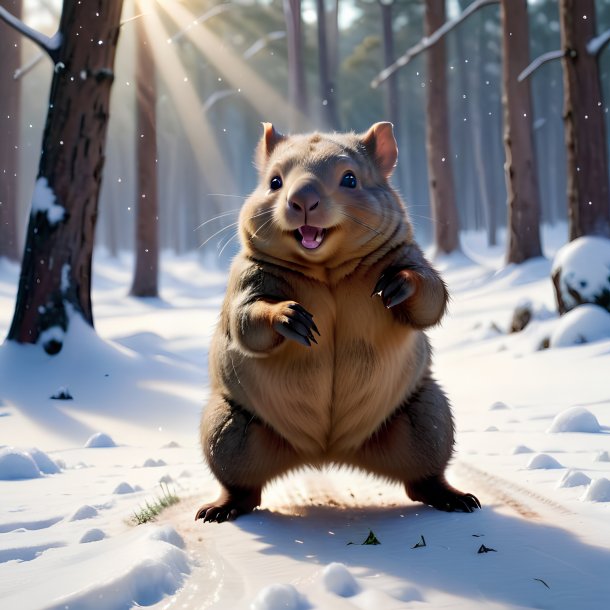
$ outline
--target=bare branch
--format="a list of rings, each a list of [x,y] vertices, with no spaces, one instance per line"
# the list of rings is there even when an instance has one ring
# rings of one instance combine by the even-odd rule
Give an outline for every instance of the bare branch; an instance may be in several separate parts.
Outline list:
[[[415,45],[408,50],[392,64],[380,72],[371,83],[371,88],[376,88],[398,70],[406,65],[415,57],[428,49],[442,39],[445,35],[456,27],[476,11],[488,5],[495,4],[499,4],[500,0],[476,0],[463,11],[459,16],[452,20],[448,21],[431,35],[423,38]]]
[[[541,55],[531,62],[518,76],[518,81],[521,82],[527,78],[540,67],[546,63],[562,58],[566,55],[566,51],[560,50],[553,51],[550,51]]]
[[[199,25],[211,18],[232,9],[236,8],[236,5],[227,2],[213,7],[205,12],[201,15],[185,28],[181,30],[174,35],[167,41],[171,44],[176,42],[183,38],[194,26]]]
[[[13,77],[14,80],[17,80],[24,76],[29,72],[45,57],[45,53],[39,52],[23,66],[15,70]]]
[[[59,33],[56,33],[53,37],[49,37],[28,26],[9,12],[4,7],[0,6],[0,19],[16,30],[24,36],[36,44],[50,56],[54,63],[56,63],[61,40]]]
[[[259,39],[250,46],[243,54],[243,59],[249,59],[266,47],[270,43],[281,39],[286,37],[286,31],[272,31]]]
[[[595,56],[599,54],[603,50],[610,40],[610,29],[604,32],[596,37],[590,40],[587,44],[587,49],[588,53]]]

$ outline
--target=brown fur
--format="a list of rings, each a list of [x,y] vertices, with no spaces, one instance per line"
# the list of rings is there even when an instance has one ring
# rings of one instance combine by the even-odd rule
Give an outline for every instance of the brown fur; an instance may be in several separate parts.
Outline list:
[[[480,505],[474,496],[456,491],[446,483],[443,474],[453,450],[453,424],[448,400],[430,376],[431,352],[424,329],[439,322],[445,311],[448,297],[445,285],[416,244],[403,202],[387,181],[398,155],[390,123],[377,123],[365,134],[319,134],[284,137],[267,123],[257,153],[261,182],[242,208],[239,224],[242,250],[233,262],[220,320],[210,351],[211,398],[201,422],[201,440],[207,463],[224,488],[220,498],[198,510],[197,519],[224,521],[254,508],[260,501],[261,490],[268,481],[302,465],[348,464],[403,483],[411,497],[447,510],[470,510]],[[306,224],[327,229],[321,246],[307,250],[295,237],[295,230]],[[347,171],[357,178],[356,189],[339,185]],[[282,187],[274,191],[269,186],[274,175],[282,178]],[[306,313],[294,313],[301,306]]]

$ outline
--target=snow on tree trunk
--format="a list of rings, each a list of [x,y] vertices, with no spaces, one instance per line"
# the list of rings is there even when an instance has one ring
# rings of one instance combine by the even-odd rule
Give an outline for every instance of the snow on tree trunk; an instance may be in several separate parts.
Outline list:
[[[532,106],[529,80],[519,82],[517,76],[529,65],[529,33],[527,7],[527,0],[501,0],[501,14],[503,37],[503,90],[505,165],[505,174],[508,202],[508,240],[507,263],[520,263],[542,254],[540,238],[540,201],[534,152],[532,125]]]
[[[145,297],[158,297],[158,268],[159,252],[157,162],[156,105],[156,79],[154,59],[150,46],[151,42],[146,31],[144,19],[137,19],[136,24],[137,32],[136,55],[136,78],[137,84],[136,117],[137,122],[136,137],[137,188],[136,199],[136,211],[135,269],[131,292],[132,296]]]
[[[426,142],[431,210],[433,219],[435,248],[438,253],[450,253],[459,249],[459,223],[455,197],[455,193],[449,137],[446,71],[446,57],[444,40],[440,40],[426,52],[427,81],[426,86]],[[425,11],[425,26],[428,37],[445,23],[445,0],[426,0]]]
[[[60,41],[52,84],[36,185],[34,192],[15,310],[8,338],[17,342],[35,343],[42,337],[46,350],[53,354],[61,349],[61,335],[69,325],[69,308],[81,315],[88,324],[93,325],[90,291],[93,242],[104,159],[105,138],[109,115],[109,104],[122,3],[76,2],[65,0],[59,27]]]
[[[21,82],[13,79],[13,73],[20,67],[21,53],[21,36],[12,28],[5,24],[0,24],[0,57],[2,61],[0,72],[0,131],[2,135],[0,142],[0,256],[15,261],[19,259],[17,226],[19,135],[20,113],[19,114]],[[20,18],[22,10],[22,0],[11,0],[3,4],[15,17]]]
[[[587,52],[586,43],[596,35],[596,17],[594,0],[560,0],[560,16],[563,56],[564,108],[565,138],[567,153],[567,186],[569,229],[570,241],[585,235],[610,235],[610,196],[605,116],[597,57]]]

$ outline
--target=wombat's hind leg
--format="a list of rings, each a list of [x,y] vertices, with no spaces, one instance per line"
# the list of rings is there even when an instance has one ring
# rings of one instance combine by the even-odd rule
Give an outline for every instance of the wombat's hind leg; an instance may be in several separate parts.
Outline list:
[[[448,484],[443,475],[437,475],[413,482],[406,483],[405,486],[408,496],[413,500],[418,501],[431,506],[440,510],[451,512],[455,511],[472,512],[477,508],[481,508],[480,502],[473,494],[461,492]]]
[[[223,486],[221,493],[217,499],[213,502],[202,505],[199,509],[196,515],[195,520],[201,519],[205,522],[211,522],[215,521],[219,523],[232,520],[243,514],[249,513],[260,504],[261,498],[261,488],[227,488]]]
[[[261,492],[266,483],[300,465],[302,461],[289,443],[251,412],[223,396],[217,396],[212,398],[204,412],[201,424],[201,443],[205,458],[212,472],[223,488],[219,496],[214,502],[204,504],[197,512],[195,518],[208,522],[212,521],[223,522],[250,512],[261,503]]]

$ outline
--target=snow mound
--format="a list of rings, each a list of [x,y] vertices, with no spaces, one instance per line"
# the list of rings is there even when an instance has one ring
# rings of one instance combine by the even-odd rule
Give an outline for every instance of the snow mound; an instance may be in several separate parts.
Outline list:
[[[511,452],[513,455],[534,453],[532,449],[525,445],[518,445],[513,448]]]
[[[529,461],[527,465],[527,470],[544,469],[559,469],[563,467],[556,459],[549,455],[544,453],[538,453],[532,457]]]
[[[161,459],[157,460],[156,460],[152,458],[149,458],[144,462],[143,467],[161,467],[167,465],[165,461]]]
[[[116,447],[116,444],[110,435],[103,433],[99,432],[99,433],[94,434],[89,438],[85,444],[85,448],[105,448]]]
[[[305,610],[308,606],[302,597],[292,585],[276,584],[272,584],[261,590],[251,606],[252,610]]]
[[[342,597],[350,597],[358,593],[359,589],[357,582],[347,568],[343,563],[333,562],[325,567],[322,573],[322,581],[326,589],[331,592]]]
[[[597,305],[585,304],[570,311],[559,319],[550,337],[549,346],[553,348],[574,346],[606,339],[610,339],[610,313]]]
[[[101,530],[97,528],[94,528],[87,531],[81,538],[79,542],[84,543],[96,542],[102,540],[106,538],[106,534]]]
[[[150,534],[150,539],[166,542],[180,549],[184,549],[186,545],[185,545],[184,541],[178,532],[170,525],[157,528]]]
[[[484,432],[498,432],[499,430],[500,429],[496,426],[491,425],[486,428],[485,428]]]
[[[69,521],[77,521],[89,519],[94,517],[98,515],[97,509],[92,506],[88,505],[83,505],[75,511],[69,519]]]
[[[113,494],[119,495],[126,494],[134,493],[136,491],[129,483],[125,482],[122,482],[114,489]]]
[[[163,483],[167,484],[175,482],[171,475],[167,474],[166,474],[159,479],[159,483]]]
[[[610,480],[602,477],[591,482],[585,493],[581,498],[582,501],[599,502],[610,502]]]
[[[35,462],[39,470],[44,474],[56,474],[61,472],[61,470],[57,463],[42,451],[36,448],[27,449],[27,452]]]
[[[35,460],[27,453],[13,447],[6,447],[0,450],[0,480],[15,480],[39,478],[41,476],[41,472]]]
[[[552,433],[580,432],[587,433],[596,433],[600,432],[600,426],[596,417],[589,411],[582,407],[573,407],[563,411],[556,416],[547,432]]]
[[[570,470],[566,473],[565,473],[558,483],[558,488],[568,488],[580,486],[587,485],[592,481],[587,475],[580,471],[576,470]]]
[[[510,408],[506,403],[499,401],[497,401],[492,404],[489,408],[490,411],[501,410],[506,410]]]
[[[178,442],[174,441],[171,441],[161,446],[163,447],[160,448],[180,448],[181,446]]]
[[[559,312],[563,313],[571,310],[584,303],[594,303],[610,310],[610,240],[603,237],[592,237],[588,236],[576,239],[560,249],[557,253],[553,261],[551,272],[555,289]]]
[[[601,451],[595,456],[594,461],[599,462],[610,462],[610,455],[608,451]]]

